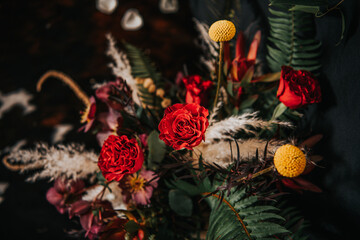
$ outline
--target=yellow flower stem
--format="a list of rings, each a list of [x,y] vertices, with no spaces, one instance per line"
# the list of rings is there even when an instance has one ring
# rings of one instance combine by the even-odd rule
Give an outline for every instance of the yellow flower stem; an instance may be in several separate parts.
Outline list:
[[[274,168],[274,166],[270,166],[270,167],[264,169],[252,175],[250,179],[253,179],[259,176],[269,172],[273,170]],[[239,179],[239,181],[242,181],[247,179],[247,177],[242,177],[244,178]]]
[[[214,108],[215,108],[217,103],[219,92],[220,87],[221,83],[222,71],[223,59],[222,55],[223,55],[224,42],[222,40],[220,43],[219,57],[218,70],[218,79],[216,93],[214,102],[213,107]]]

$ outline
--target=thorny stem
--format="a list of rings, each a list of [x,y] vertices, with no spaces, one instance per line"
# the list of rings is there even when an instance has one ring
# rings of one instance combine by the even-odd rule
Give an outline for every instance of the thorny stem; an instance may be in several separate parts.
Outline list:
[[[218,69],[218,77],[216,93],[214,102],[213,107],[215,108],[217,103],[219,92],[220,87],[221,83],[222,72],[223,56],[222,58],[223,54],[224,42],[220,42],[219,58]]]
[[[50,70],[46,72],[39,80],[36,87],[38,92],[41,91],[42,84],[46,81],[45,80],[49,78],[49,77],[53,77],[57,78],[63,82],[71,88],[76,95],[85,105],[85,106],[89,106],[90,105],[90,101],[89,98],[84,91],[82,91],[80,87],[77,85],[75,81],[65,74],[61,72],[54,70]]]

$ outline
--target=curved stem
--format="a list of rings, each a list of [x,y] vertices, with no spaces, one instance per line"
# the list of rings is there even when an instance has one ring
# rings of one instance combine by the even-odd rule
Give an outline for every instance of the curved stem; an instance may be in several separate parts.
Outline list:
[[[63,82],[70,87],[79,99],[87,106],[91,105],[90,104],[90,102],[89,98],[84,91],[82,91],[80,87],[77,85],[75,81],[65,74],[61,72],[54,70],[49,70],[40,78],[37,84],[36,88],[38,92],[41,91],[42,84],[50,77],[54,77],[57,78]]]
[[[5,167],[7,167],[9,170],[14,171],[18,171],[24,169],[24,165],[14,165],[8,162],[8,156],[4,156],[6,157],[3,157],[2,161]]]
[[[219,58],[218,69],[218,77],[216,93],[214,102],[213,107],[215,108],[217,103],[219,92],[220,86],[221,84],[222,70],[223,57],[222,56],[223,54],[224,42],[220,42]]]
[[[255,178],[271,171],[274,169],[274,166],[270,166],[270,167],[264,169],[252,175],[250,179],[254,179]],[[239,179],[239,181],[242,181],[247,179],[247,177],[242,177],[244,178]]]

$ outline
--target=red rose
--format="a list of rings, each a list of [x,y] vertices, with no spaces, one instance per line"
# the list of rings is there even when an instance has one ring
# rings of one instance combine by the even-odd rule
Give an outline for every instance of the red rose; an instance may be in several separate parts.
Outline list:
[[[211,86],[213,85],[212,81],[208,80],[202,80],[201,76],[197,75],[192,75],[194,76],[188,76],[183,78],[182,80],[185,85],[187,91],[186,96],[186,103],[195,103],[200,105],[206,106],[208,101],[207,97],[207,93]]]
[[[280,82],[279,87],[277,93],[277,97],[283,104],[292,109],[295,109],[311,103],[317,103],[321,101],[321,92],[319,82],[314,78],[310,72],[303,70],[295,70],[291,67],[287,66],[282,66]]]
[[[160,134],[159,138],[164,141],[167,145],[171,146],[176,150],[184,148],[192,150],[192,148],[200,144],[205,138],[204,134],[209,124],[207,118],[208,114],[209,116],[208,110],[197,104],[193,103],[191,104],[175,104],[169,107],[165,111],[164,116],[161,121],[159,125]]]
[[[135,139],[129,139],[124,135],[119,137],[114,135],[110,135],[104,143],[101,150],[100,156],[98,161],[98,165],[101,170],[104,177],[109,181],[113,180],[120,181],[125,174],[132,174],[138,171],[142,167],[144,160],[144,156],[142,150]]]

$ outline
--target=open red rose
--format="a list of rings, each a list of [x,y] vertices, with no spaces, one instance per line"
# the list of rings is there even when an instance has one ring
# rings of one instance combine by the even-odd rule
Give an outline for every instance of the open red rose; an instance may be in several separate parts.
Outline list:
[[[295,70],[291,67],[287,66],[282,66],[280,81],[279,87],[277,93],[277,98],[285,105],[291,109],[296,109],[303,106],[308,104],[317,103],[321,101],[321,92],[319,82],[314,78],[310,72],[303,70]]]
[[[208,92],[208,91],[213,84],[212,81],[208,80],[204,80],[198,75],[194,75],[192,76],[188,76],[183,78],[182,80],[185,85],[187,91],[186,94],[186,103],[195,103],[203,106],[207,106],[208,102],[207,96]]]
[[[104,143],[101,150],[100,156],[98,161],[98,165],[104,177],[109,181],[113,180],[120,181],[125,174],[132,174],[140,170],[143,164],[144,160],[144,156],[142,150],[135,139],[129,139],[124,135],[119,137],[114,135],[110,135]]]
[[[206,140],[204,134],[209,124],[207,118],[208,114],[209,116],[208,110],[197,104],[193,103],[191,104],[175,104],[172,106],[168,107],[165,111],[163,119],[160,122],[159,127],[160,133],[159,138],[164,141],[167,145],[171,146],[176,150],[184,148],[191,150],[194,147],[200,144],[202,140]]]

